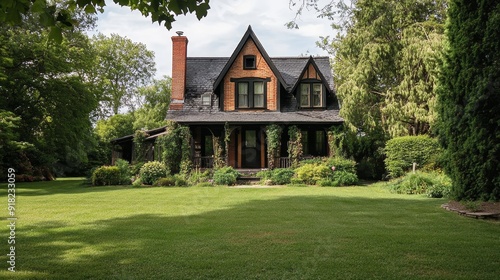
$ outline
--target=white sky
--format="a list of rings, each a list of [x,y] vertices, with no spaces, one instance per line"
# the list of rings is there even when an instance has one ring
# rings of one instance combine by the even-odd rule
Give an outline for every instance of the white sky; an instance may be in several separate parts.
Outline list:
[[[145,17],[138,12],[131,12],[128,7],[120,7],[112,2],[106,1],[105,13],[99,15],[96,31],[108,35],[114,33],[130,39],[135,42],[140,42],[146,45],[148,49],[154,51],[157,71],[156,77],[159,78],[165,75],[171,76],[171,37],[176,35],[175,31],[182,30],[189,40],[188,47],[188,56],[194,57],[205,56],[213,56],[230,57],[249,25],[250,25],[269,55],[273,57],[284,56],[317,55],[327,56],[326,52],[316,46],[319,36],[334,35],[328,20],[318,18],[313,11],[305,11],[298,22],[301,29],[288,30],[284,24],[295,17],[295,11],[289,9],[289,0],[211,0],[207,17],[199,21],[194,14],[177,17],[170,31]]]

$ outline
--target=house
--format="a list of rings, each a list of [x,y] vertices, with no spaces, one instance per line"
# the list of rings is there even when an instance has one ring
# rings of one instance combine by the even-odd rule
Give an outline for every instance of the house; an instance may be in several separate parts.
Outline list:
[[[268,149],[266,139],[266,127],[271,124],[278,125],[282,128],[279,155],[274,166],[285,167],[290,165],[287,144],[289,140],[288,129],[293,126],[301,131],[303,156],[327,156],[329,152],[327,132],[334,126],[343,125],[343,120],[339,115],[339,103],[335,94],[332,74],[328,57],[270,57],[253,31],[250,25],[230,57],[187,57],[188,39],[180,33],[172,38],[173,54],[171,105],[165,118],[189,127],[191,133],[192,161],[198,167],[212,167],[214,157],[214,139],[226,139],[225,164],[237,168],[269,168]],[[112,141],[122,150],[114,153],[114,158],[121,157],[132,160],[132,134]],[[165,133],[166,127],[148,131],[149,138],[153,144],[155,138]],[[152,147],[149,157],[151,160],[159,152]]]

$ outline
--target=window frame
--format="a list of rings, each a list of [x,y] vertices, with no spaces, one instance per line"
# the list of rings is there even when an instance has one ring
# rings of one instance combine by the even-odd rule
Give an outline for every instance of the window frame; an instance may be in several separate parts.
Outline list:
[[[257,69],[256,64],[256,56],[254,55],[244,55],[243,58],[243,69],[246,70],[255,70]],[[253,59],[253,66],[247,66],[247,62],[249,59]]]
[[[235,110],[241,109],[245,110],[246,109],[267,109],[267,83],[270,82],[270,78],[235,78],[230,81],[235,83],[235,91],[234,95],[235,99]],[[254,84],[260,82],[263,84],[263,106],[255,106],[255,88]],[[248,90],[246,98],[247,98],[247,106],[240,106],[240,93],[239,86],[242,82],[248,84]]]
[[[326,108],[326,90],[324,85],[321,81],[315,80],[308,81],[303,81],[299,84],[297,92],[298,102],[300,108],[311,109]],[[315,87],[319,85],[321,90],[319,95],[320,105],[314,105]],[[308,99],[307,105],[303,105],[304,96],[303,93],[303,87],[309,88],[307,96],[307,101]]]
[[[201,95],[201,102],[202,106],[211,106],[212,104],[212,94],[210,92],[206,92]],[[204,99],[208,99],[208,100],[207,104],[205,101],[207,101]]]

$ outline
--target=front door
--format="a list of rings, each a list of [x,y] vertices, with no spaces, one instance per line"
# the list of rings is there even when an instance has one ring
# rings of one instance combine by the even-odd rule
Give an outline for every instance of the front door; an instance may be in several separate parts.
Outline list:
[[[250,129],[244,131],[243,135],[242,144],[242,167],[247,168],[260,168],[260,143],[258,135],[258,131]]]

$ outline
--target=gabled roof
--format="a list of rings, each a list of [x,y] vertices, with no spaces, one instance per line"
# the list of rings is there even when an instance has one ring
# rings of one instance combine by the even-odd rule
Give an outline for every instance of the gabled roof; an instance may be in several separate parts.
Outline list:
[[[311,57],[281,57],[271,58],[273,62],[280,72],[285,82],[284,87],[288,92],[292,92],[293,90],[300,81],[308,66],[311,60],[317,71],[321,73],[320,77],[321,77],[324,84],[328,86],[330,92],[334,92],[333,78],[330,66],[329,57]]]
[[[285,82],[282,77],[280,73],[274,64],[262,45],[253,31],[250,25],[233,53],[220,73],[215,82],[213,88],[217,88],[226,75],[229,70],[237,57],[249,39],[253,40],[258,50],[261,54],[266,62],[269,66],[278,80],[281,84],[285,85]]]
[[[323,84],[328,85],[329,85],[328,81],[320,70],[318,66],[312,56],[310,56],[309,59],[306,64],[301,73],[293,86],[291,91],[295,91],[295,90],[300,83],[301,79],[301,77],[303,77],[307,70],[310,64],[311,65],[312,65],[320,77],[321,80]],[[327,89],[331,92],[329,93],[333,92],[333,88],[328,88],[327,86]],[[330,71],[326,72],[329,73],[330,73]]]

